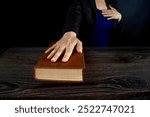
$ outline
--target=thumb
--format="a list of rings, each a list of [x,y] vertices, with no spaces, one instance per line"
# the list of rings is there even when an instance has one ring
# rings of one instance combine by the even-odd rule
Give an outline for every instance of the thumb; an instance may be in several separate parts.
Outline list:
[[[79,39],[77,42],[76,48],[77,52],[82,53],[83,45],[82,47],[82,43]]]
[[[110,5],[109,6],[110,9],[116,9]]]

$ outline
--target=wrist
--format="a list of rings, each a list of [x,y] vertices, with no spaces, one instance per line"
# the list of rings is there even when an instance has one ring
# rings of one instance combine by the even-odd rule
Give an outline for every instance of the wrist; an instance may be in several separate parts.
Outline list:
[[[120,22],[122,18],[122,16],[123,15],[119,14],[118,22]]]
[[[71,31],[64,33],[63,37],[70,37],[68,38],[76,37],[76,33],[72,31]]]

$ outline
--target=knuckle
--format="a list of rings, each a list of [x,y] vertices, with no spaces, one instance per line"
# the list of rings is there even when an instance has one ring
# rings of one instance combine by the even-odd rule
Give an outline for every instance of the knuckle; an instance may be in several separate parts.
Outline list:
[[[72,48],[73,45],[71,43],[67,44],[67,47],[65,48],[69,49]]]
[[[71,54],[70,53],[73,51],[70,49],[68,50],[67,50],[66,54],[67,56]]]
[[[67,49],[65,53],[65,55],[69,56],[71,53],[73,49]]]
[[[64,59],[68,60],[69,56],[69,55],[66,54],[64,57]]]
[[[61,49],[59,49],[56,54],[62,53],[63,50]]]
[[[48,55],[53,55],[54,53],[54,51],[53,51]]]
[[[53,59],[57,59],[59,56],[60,55],[56,54],[53,56]]]
[[[58,56],[60,53],[60,51],[57,51],[55,54],[55,56]]]

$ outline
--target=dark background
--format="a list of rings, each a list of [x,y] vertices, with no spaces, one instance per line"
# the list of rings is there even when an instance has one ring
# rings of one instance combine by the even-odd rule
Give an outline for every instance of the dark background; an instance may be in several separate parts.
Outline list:
[[[123,22],[121,36],[120,41],[121,39],[122,44],[129,46],[150,46],[150,41],[149,43],[150,35],[150,0],[117,0],[118,2],[119,9],[121,12],[123,16]]]
[[[48,46],[50,40],[55,39],[59,39],[62,35],[61,33],[63,25],[65,18],[66,12],[68,8],[71,3],[71,0],[55,0],[47,2],[39,1],[41,2],[21,1],[10,1],[12,2],[5,1],[7,2],[1,1],[0,4],[0,12],[1,17],[0,30],[0,41],[1,47],[6,46],[10,47],[12,46],[16,46],[20,47],[25,46]],[[119,9],[123,16],[123,22],[121,30],[121,34],[120,39],[123,46],[150,46],[149,40],[150,38],[150,9],[149,11],[150,1],[148,0],[118,0]]]

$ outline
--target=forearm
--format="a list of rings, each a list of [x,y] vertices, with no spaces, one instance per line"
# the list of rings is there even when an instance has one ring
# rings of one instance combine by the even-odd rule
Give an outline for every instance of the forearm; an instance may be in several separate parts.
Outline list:
[[[75,32],[77,35],[80,27],[80,25],[82,18],[82,14],[80,1],[79,0],[75,0],[72,4],[72,5],[68,10],[67,15],[66,13],[66,17],[64,25],[62,32],[64,34],[66,32]]]

